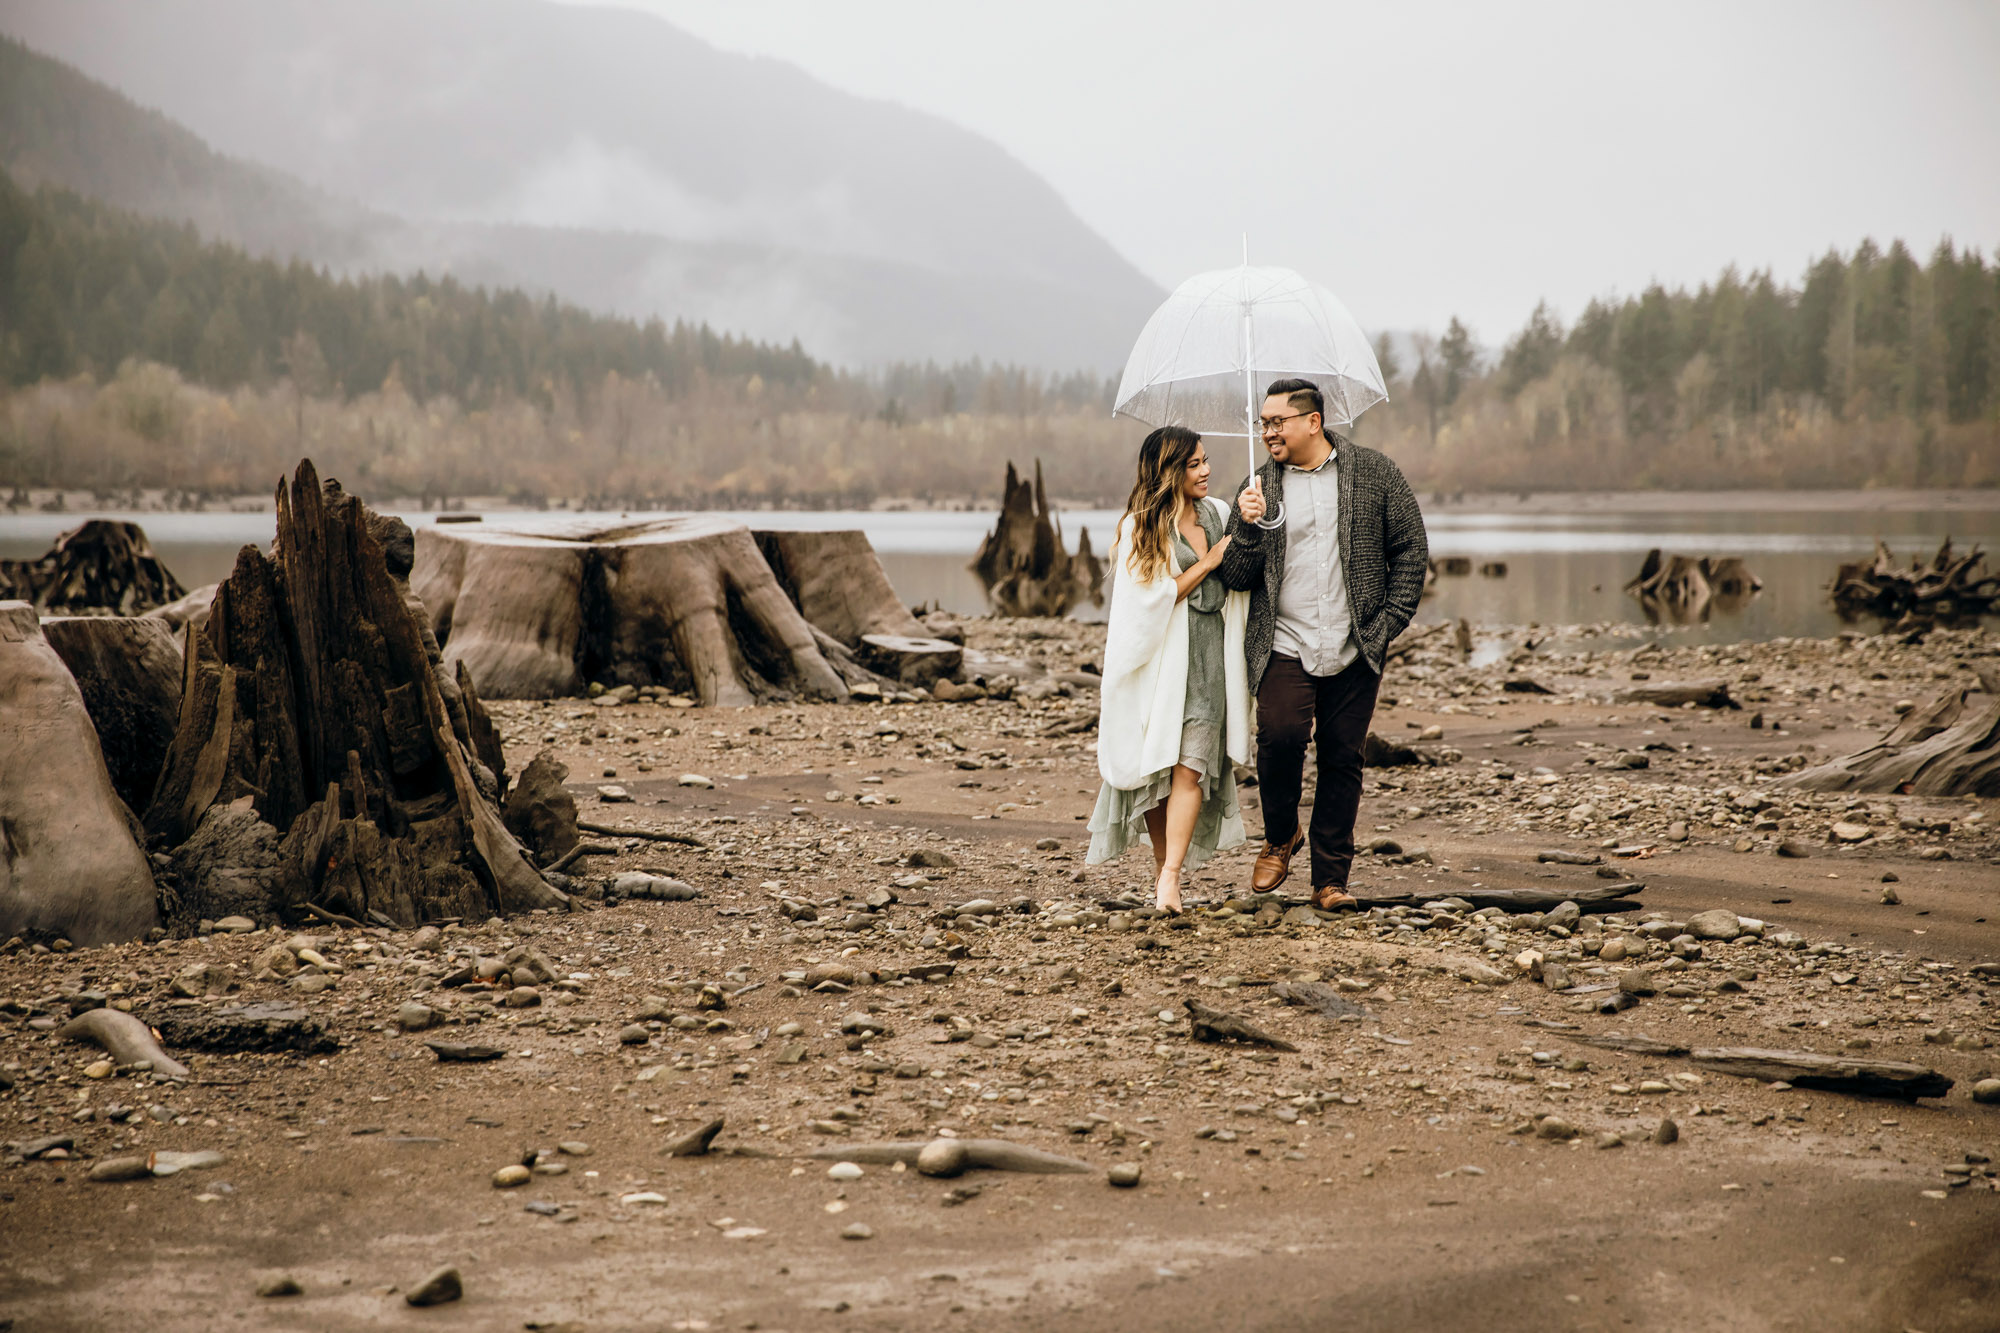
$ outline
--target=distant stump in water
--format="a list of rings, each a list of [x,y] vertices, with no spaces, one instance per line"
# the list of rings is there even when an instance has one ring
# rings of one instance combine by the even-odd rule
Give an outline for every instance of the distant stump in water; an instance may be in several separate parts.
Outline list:
[[[1637,599],[1651,623],[1688,624],[1705,623],[1713,610],[1733,614],[1745,608],[1763,586],[1740,557],[1696,558],[1680,555],[1662,558],[1662,552],[1656,547],[1649,551],[1638,574],[1625,585],[1625,591]]]
[[[971,568],[983,583],[991,610],[1006,617],[1065,616],[1084,601],[1103,606],[1103,565],[1091,550],[1087,528],[1080,533],[1077,551],[1073,556],[1064,549],[1061,532],[1049,509],[1039,460],[1033,486],[1019,478],[1012,463],[1007,466],[1002,509],[995,530],[985,539]]]

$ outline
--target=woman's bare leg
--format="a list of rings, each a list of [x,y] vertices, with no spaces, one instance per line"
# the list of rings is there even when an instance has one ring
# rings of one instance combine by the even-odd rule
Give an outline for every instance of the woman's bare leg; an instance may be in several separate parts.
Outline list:
[[[1165,866],[1167,851],[1167,802],[1164,800],[1146,811],[1144,815],[1155,863],[1156,877]]]
[[[1180,878],[1201,805],[1200,779],[1195,770],[1184,765],[1176,765],[1172,772],[1170,793],[1159,809],[1164,809],[1161,832],[1153,838],[1160,874],[1156,886],[1156,906],[1177,912],[1181,909]],[[1153,826],[1149,811],[1149,834]]]

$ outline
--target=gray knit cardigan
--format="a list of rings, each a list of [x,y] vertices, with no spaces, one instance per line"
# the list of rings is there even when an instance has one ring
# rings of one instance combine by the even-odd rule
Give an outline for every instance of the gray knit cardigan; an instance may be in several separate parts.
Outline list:
[[[1423,518],[1414,494],[1397,466],[1386,455],[1330,433],[1337,451],[1338,491],[1338,545],[1355,638],[1362,658],[1380,674],[1388,646],[1415,615],[1426,578],[1429,546]],[[1286,536],[1284,526],[1266,530],[1244,522],[1233,504],[1226,534],[1232,539],[1217,570],[1227,588],[1251,591],[1246,646],[1251,690],[1259,689],[1273,649],[1278,594],[1284,575]],[[1269,459],[1258,469],[1268,507],[1274,512],[1283,495],[1283,467]]]

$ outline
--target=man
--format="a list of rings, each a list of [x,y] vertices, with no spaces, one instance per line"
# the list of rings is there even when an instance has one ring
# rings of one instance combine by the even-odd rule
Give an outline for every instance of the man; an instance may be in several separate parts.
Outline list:
[[[1230,545],[1218,569],[1225,586],[1252,592],[1246,644],[1250,688],[1257,694],[1258,769],[1266,843],[1253,871],[1252,891],[1270,891],[1286,881],[1294,854],[1306,837],[1298,820],[1306,746],[1318,732],[1318,776],[1310,828],[1310,863],[1314,905],[1324,910],[1352,909],[1357,902],[1347,890],[1354,851],[1353,831],[1361,790],[1362,747],[1371,721],[1387,647],[1414,616],[1424,584],[1428,557],[1427,535],[1417,501],[1401,472],[1387,457],[1325,430],[1323,395],[1311,381],[1285,378],[1268,386],[1260,427],[1271,460],[1259,468],[1255,487],[1246,479],[1229,526]],[[1258,525],[1268,509],[1281,520],[1273,529]]]

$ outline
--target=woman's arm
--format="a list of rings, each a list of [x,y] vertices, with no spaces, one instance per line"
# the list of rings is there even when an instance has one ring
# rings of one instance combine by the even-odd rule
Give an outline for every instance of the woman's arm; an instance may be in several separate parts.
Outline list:
[[[1212,544],[1208,552],[1185,570],[1175,577],[1176,602],[1183,600],[1212,572],[1219,566],[1231,540],[1230,535],[1225,535]]]

